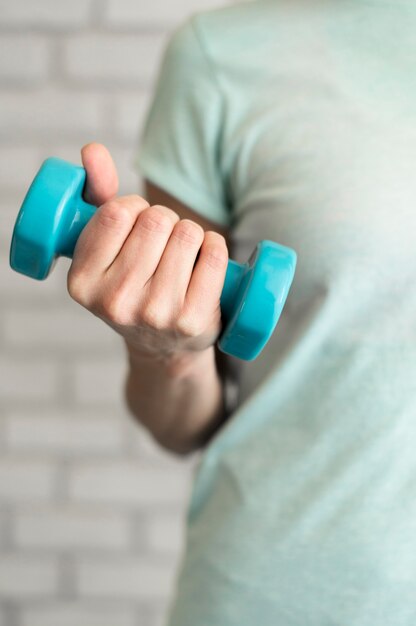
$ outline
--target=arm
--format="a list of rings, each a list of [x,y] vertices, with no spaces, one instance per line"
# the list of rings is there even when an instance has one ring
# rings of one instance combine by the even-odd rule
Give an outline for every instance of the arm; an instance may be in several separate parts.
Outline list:
[[[160,444],[172,451],[179,453],[186,453],[204,445],[226,419],[223,399],[222,378],[225,372],[225,357],[212,345],[203,351],[191,353],[163,361],[157,361],[141,358],[135,351],[134,347],[126,342],[129,358],[129,371],[125,389],[127,403],[134,417],[149,429]],[[198,223],[206,231],[215,230],[227,238],[227,231],[214,223],[203,218],[182,203],[146,180],[145,195],[151,205],[162,205],[170,207],[182,219],[188,219]]]
[[[118,176],[109,152],[101,144],[89,144],[82,149],[82,159],[87,172],[85,199],[99,207],[79,237],[68,276],[68,291],[75,300],[114,329],[125,340],[130,366],[126,387],[127,403],[134,416],[147,427],[157,441],[170,450],[185,454],[203,445],[218,428],[224,419],[223,390],[214,346],[221,328],[220,297],[227,267],[228,253],[225,239],[220,233],[203,229],[216,226],[204,220],[173,198],[148,184],[147,192],[151,203],[137,195],[117,197]]]

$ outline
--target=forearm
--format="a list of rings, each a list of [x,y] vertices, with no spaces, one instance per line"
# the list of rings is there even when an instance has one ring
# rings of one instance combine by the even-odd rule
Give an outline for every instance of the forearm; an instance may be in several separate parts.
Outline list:
[[[150,431],[153,436],[163,447],[180,454],[186,454],[202,446],[218,428],[224,419],[223,387],[216,366],[214,347],[198,352],[192,352],[166,359],[154,359],[140,355],[127,345],[130,367],[126,383],[126,398],[128,406],[134,417]]]

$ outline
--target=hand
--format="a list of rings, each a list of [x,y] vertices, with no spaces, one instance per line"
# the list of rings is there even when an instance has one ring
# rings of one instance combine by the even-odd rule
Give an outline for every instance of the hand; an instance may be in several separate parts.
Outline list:
[[[72,298],[102,319],[125,339],[129,347],[139,356],[165,359],[180,354],[204,350],[213,345],[219,333],[221,324],[220,297],[227,267],[228,255],[225,239],[218,233],[211,231],[205,232],[199,224],[187,219],[180,219],[179,215],[166,206],[152,206],[138,195],[116,197],[118,182],[116,169],[109,152],[101,144],[89,144],[82,149],[82,160],[87,173],[85,200],[100,207],[82,232],[77,243],[68,277],[68,290]]]

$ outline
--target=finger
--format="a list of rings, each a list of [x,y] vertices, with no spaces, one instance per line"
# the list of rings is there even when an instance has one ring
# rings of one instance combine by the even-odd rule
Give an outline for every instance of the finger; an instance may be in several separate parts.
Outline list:
[[[71,270],[72,275],[79,272],[92,277],[101,275],[107,271],[118,255],[135,224],[140,212],[150,206],[144,199],[136,195],[119,197],[108,202],[98,209],[81,233],[75,248]]]
[[[209,323],[212,318],[213,314],[219,307],[220,299],[224,283],[228,260],[228,251],[224,237],[218,233],[211,231],[207,231],[194,269],[192,275],[186,295],[183,310],[185,318],[191,319],[200,320],[202,326]]]
[[[179,216],[169,208],[160,205],[156,205],[146,209],[141,212],[122,249],[108,271],[109,276],[115,277],[116,282],[130,283],[135,290],[144,286],[154,274],[159,264],[175,225],[179,220]]]
[[[182,308],[196,259],[204,238],[204,232],[201,226],[191,220],[183,219],[178,222],[173,230],[150,286],[150,295],[162,306],[166,306],[172,311]]]
[[[108,150],[104,145],[97,143],[91,143],[84,146],[81,151],[81,156],[83,164],[87,172],[86,186],[84,192],[84,197],[86,201],[96,206],[100,206],[115,196],[118,190],[118,177],[116,168],[113,160]]]

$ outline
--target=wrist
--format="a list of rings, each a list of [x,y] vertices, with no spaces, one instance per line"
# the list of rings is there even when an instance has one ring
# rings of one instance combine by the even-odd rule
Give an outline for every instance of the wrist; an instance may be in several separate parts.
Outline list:
[[[160,375],[162,373],[168,378],[174,378],[176,379],[185,378],[201,369],[209,366],[215,364],[215,354],[214,345],[202,350],[188,351],[181,351],[164,354],[157,354],[145,353],[136,346],[125,340],[125,343],[131,368],[145,369],[157,369]]]

